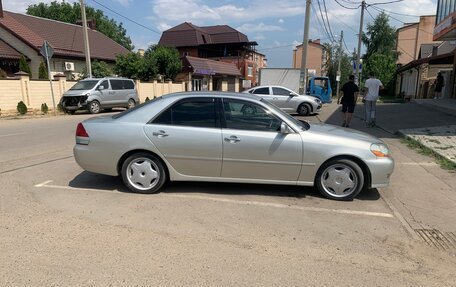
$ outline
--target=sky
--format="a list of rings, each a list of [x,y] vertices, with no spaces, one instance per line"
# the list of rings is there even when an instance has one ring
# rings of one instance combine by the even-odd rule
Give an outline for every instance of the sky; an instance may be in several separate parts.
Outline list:
[[[158,42],[163,31],[184,22],[189,22],[199,26],[222,25],[228,25],[246,34],[250,40],[258,43],[257,50],[265,55],[268,60],[268,67],[274,68],[283,67],[292,67],[292,51],[295,46],[303,41],[305,9],[305,0],[253,0],[249,1],[229,0],[85,0],[86,5],[102,10],[104,14],[118,22],[122,22],[136,49],[145,48]],[[309,39],[319,39],[323,42],[339,41],[340,31],[344,31],[344,49],[348,52],[353,53],[353,49],[357,46],[360,15],[359,0],[312,0],[309,35]],[[437,0],[366,0],[368,6],[364,20],[364,31],[368,23],[372,22],[381,9],[386,10],[390,16],[390,24],[398,29],[406,23],[419,21],[419,15],[436,15]],[[29,5],[41,2],[52,2],[48,0],[3,0],[3,9],[10,11],[24,13]],[[369,6],[369,5],[395,1],[401,2]],[[324,28],[323,18],[329,22],[329,27]]]

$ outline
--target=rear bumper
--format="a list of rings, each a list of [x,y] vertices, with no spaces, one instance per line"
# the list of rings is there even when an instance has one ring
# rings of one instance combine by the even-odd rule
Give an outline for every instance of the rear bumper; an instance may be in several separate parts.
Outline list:
[[[118,175],[117,167],[117,163],[118,157],[110,153],[106,152],[102,149],[95,149],[89,145],[76,144],[73,149],[74,157],[79,166],[83,169],[91,172],[114,176]]]
[[[389,184],[391,175],[394,169],[394,160],[391,158],[376,158],[378,159],[367,160],[366,163],[370,171],[371,175],[371,188],[376,188],[387,187]]]

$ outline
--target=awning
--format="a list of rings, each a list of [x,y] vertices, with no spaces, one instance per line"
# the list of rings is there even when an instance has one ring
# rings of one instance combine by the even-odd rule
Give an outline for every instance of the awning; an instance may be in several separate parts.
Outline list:
[[[242,76],[239,70],[235,64],[212,60],[208,59],[186,56],[186,59],[193,70],[193,73],[199,75],[221,75],[238,76]]]

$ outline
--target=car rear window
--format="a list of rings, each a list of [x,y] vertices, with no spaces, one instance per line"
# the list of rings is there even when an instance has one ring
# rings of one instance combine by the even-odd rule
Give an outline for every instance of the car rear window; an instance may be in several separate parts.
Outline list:
[[[253,93],[256,94],[263,94],[268,95],[269,93],[269,87],[265,87],[263,88],[259,88],[255,89]]]
[[[133,81],[129,80],[123,80],[123,88],[126,89],[134,89],[134,85],[135,86]]]
[[[135,106],[134,108],[128,109],[120,113],[116,114],[112,116],[113,119],[117,119],[122,117],[145,106],[153,103],[159,100],[162,100],[162,97],[158,97],[151,100],[147,101],[144,102],[139,105]]]

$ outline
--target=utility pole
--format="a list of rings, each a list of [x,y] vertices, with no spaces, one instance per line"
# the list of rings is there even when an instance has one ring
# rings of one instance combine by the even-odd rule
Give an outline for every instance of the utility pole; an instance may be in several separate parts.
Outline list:
[[[85,7],[84,0],[80,0],[81,9],[82,21],[83,32],[84,46],[84,51],[86,62],[86,68],[88,77],[91,78],[92,76],[91,62],[90,53],[89,43],[87,27],[87,23]]]
[[[359,87],[361,82],[360,75],[360,61],[361,45],[362,41],[363,25],[364,12],[366,4],[364,0],[363,0],[361,6],[361,14],[359,31],[358,40],[358,46],[356,63],[356,67],[355,72],[356,70],[355,77],[355,81]]]
[[[339,51],[338,68],[336,80],[337,84],[336,98],[338,99],[338,103],[339,101],[339,92],[340,88],[341,72],[341,65],[342,55],[343,49],[342,51],[343,35],[343,30],[341,31],[340,40]]]
[[[300,71],[300,83],[299,94],[304,94],[306,93],[307,81],[307,71],[306,67],[307,61],[307,51],[309,34],[310,18],[310,14],[311,0],[306,0],[306,9],[305,13],[304,30],[302,48],[301,73]]]

